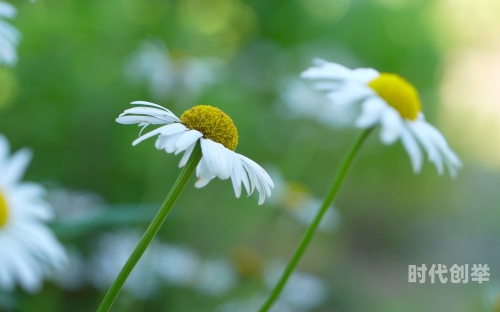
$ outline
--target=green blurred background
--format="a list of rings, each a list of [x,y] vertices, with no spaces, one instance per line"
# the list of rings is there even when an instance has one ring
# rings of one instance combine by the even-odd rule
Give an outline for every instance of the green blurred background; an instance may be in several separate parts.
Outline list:
[[[180,172],[177,165],[181,158],[155,150],[153,139],[132,148],[139,128],[117,124],[114,119],[135,100],[151,101],[167,107],[179,116],[185,109],[200,103],[217,106],[231,116],[239,130],[240,141],[237,151],[283,177],[282,195],[258,207],[256,195],[235,199],[230,182],[216,179],[203,189],[194,189],[194,180],[188,185],[159,234],[158,241],[189,246],[204,258],[216,257],[226,259],[237,272],[237,283],[222,295],[207,295],[192,288],[164,284],[154,295],[136,298],[131,290],[125,290],[118,299],[114,311],[221,311],[221,304],[267,294],[264,268],[270,260],[288,261],[305,227],[290,216],[303,198],[322,198],[345,152],[357,131],[308,118],[291,110],[290,97],[300,101],[313,100],[293,93],[293,84],[316,56],[351,67],[370,67],[403,75],[419,89],[426,118],[440,129],[465,164],[457,180],[438,176],[433,165],[426,164],[421,175],[413,175],[408,157],[399,143],[386,148],[374,134],[366,144],[335,205],[338,213],[335,230],[319,232],[298,269],[323,279],[326,296],[313,307],[282,311],[500,311],[500,293],[493,289],[500,272],[499,218],[500,138],[500,3],[495,0],[185,0],[175,1],[159,0],[13,1],[19,12],[13,23],[23,35],[16,68],[0,68],[0,132],[9,138],[14,150],[28,145],[35,156],[25,179],[46,185],[50,193],[61,189],[99,193],[99,212],[86,215],[84,206],[70,222],[61,217],[53,226],[62,242],[89,258],[103,233],[134,230],[142,233]],[[107,287],[98,289],[88,282],[71,290],[49,280],[40,293],[31,296],[20,291],[0,296],[3,306],[20,311],[91,311],[97,309]],[[409,264],[470,264],[489,264],[491,276],[490,282],[461,284],[408,284]],[[167,59],[171,66],[151,61],[146,51],[153,51]],[[76,209],[70,199],[61,208]],[[187,74],[190,64],[203,64]]]

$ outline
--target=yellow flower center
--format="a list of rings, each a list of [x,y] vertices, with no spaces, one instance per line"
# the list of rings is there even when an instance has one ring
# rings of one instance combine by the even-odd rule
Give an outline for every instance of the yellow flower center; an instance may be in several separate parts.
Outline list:
[[[4,226],[7,222],[9,214],[8,212],[7,205],[5,198],[3,197],[1,191],[0,193],[0,228]]]
[[[415,120],[421,110],[421,103],[417,91],[414,86],[403,78],[395,74],[387,73],[381,73],[379,77],[371,81],[368,85],[372,89],[391,106],[397,110],[404,119]]]
[[[184,112],[180,118],[183,124],[189,128],[201,132],[204,136],[204,138],[220,143],[230,150],[234,151],[238,143],[238,134],[237,129],[230,117],[218,108],[207,105],[198,105]]]

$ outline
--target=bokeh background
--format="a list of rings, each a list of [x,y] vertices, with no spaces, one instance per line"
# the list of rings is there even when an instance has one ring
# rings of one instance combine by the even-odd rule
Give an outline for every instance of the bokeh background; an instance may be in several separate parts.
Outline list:
[[[153,140],[131,147],[139,128],[119,125],[113,120],[135,100],[146,100],[166,106],[178,115],[200,102],[219,107],[233,118],[241,137],[237,151],[265,166],[277,183],[272,199],[258,207],[256,195],[235,199],[230,182],[215,179],[203,189],[194,189],[194,178],[183,193],[152,247],[115,303],[114,311],[255,311],[293,251],[315,207],[325,193],[356,131],[344,125],[348,115],[317,116],[322,99],[298,78],[316,56],[352,67],[369,67],[400,74],[413,83],[420,92],[427,120],[439,128],[465,163],[457,180],[437,176],[434,166],[427,164],[420,175],[413,175],[408,157],[400,144],[384,147],[375,134],[368,140],[330,215],[300,264],[298,271],[275,311],[500,311],[500,226],[500,192],[500,2],[496,0],[151,0],[39,0],[34,3],[13,0],[19,14],[12,22],[24,36],[19,48],[19,63],[14,68],[0,68],[0,132],[9,138],[14,150],[28,145],[35,156],[25,179],[45,184],[58,216],[52,226],[70,254],[70,267],[43,286],[41,293],[0,293],[0,311],[95,311],[113,279],[179,174],[178,157],[155,150]],[[490,282],[461,284],[408,284],[408,266],[412,264],[470,264],[489,264]]]

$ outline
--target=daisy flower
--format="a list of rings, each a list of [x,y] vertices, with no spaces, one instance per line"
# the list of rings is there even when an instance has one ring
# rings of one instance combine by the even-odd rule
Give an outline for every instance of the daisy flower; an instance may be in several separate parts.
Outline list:
[[[271,189],[274,185],[272,180],[266,171],[259,165],[250,159],[240,154],[234,152],[238,142],[238,132],[231,118],[219,109],[208,105],[199,105],[185,111],[179,118],[166,108],[150,102],[138,101],[131,103],[145,106],[135,107],[127,110],[115,120],[120,124],[138,124],[144,128],[151,124],[164,125],[141,136],[133,142],[134,146],[151,137],[159,135],[155,145],[157,149],[176,154],[185,152],[179,164],[179,168],[185,165],[198,141],[201,143],[202,157],[196,169],[197,181],[194,185],[198,188],[204,187],[214,178],[226,179],[231,178],[236,197],[240,197],[243,184],[249,196],[256,188],[259,194],[259,205],[263,203],[266,196],[271,197]]]
[[[138,50],[131,56],[126,65],[125,70],[125,74],[129,81],[136,84],[143,83],[147,85],[150,93],[153,98],[161,100],[174,100],[182,105],[193,102],[200,96],[204,89],[216,83],[219,78],[215,73],[220,72],[223,63],[220,59],[188,56],[183,55],[176,57],[161,40],[149,40],[143,42]]]
[[[314,86],[317,90],[326,91],[326,97],[333,105],[341,107],[350,107],[361,104],[361,112],[355,121],[355,127],[366,129],[373,127],[377,124],[381,125],[380,139],[384,144],[389,145],[400,139],[410,157],[415,174],[420,172],[423,161],[421,146],[427,154],[429,161],[435,165],[439,174],[443,174],[445,164],[453,178],[457,175],[457,169],[462,167],[462,163],[455,153],[450,149],[444,136],[434,127],[425,120],[419,96],[415,87],[403,78],[395,74],[389,73],[380,73],[374,69],[366,68],[350,69],[338,64],[316,59],[313,66],[302,73],[303,78],[314,81]]]
[[[26,291],[33,292],[39,290],[43,282],[44,276],[51,274],[53,269],[61,269],[66,262],[66,254],[62,246],[45,223],[53,217],[52,208],[42,198],[44,190],[39,184],[22,182],[20,181],[31,159],[31,154],[29,150],[23,149],[8,157],[10,148],[7,139],[0,134],[0,247],[0,289],[13,290],[17,283]]]
[[[19,42],[21,36],[18,30],[4,20],[5,19],[10,19],[14,18],[17,12],[16,8],[10,4],[4,1],[0,1],[0,65],[15,65],[17,62],[17,53],[16,48]]]

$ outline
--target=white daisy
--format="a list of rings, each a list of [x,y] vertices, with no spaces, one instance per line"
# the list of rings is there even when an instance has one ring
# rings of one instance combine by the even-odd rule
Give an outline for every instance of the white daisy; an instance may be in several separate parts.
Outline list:
[[[113,233],[106,233],[100,237],[88,266],[87,277],[92,284],[97,288],[105,289],[112,285],[120,271],[121,267],[125,264],[127,260],[141,238],[141,234],[135,231],[123,231]],[[156,253],[161,243],[157,242],[153,242],[149,247],[128,278],[124,286],[125,289],[138,298],[147,298],[152,296],[158,288],[160,281],[153,267],[156,260]]]
[[[17,13],[16,8],[10,4],[6,2],[0,1],[0,65],[7,65],[11,66],[16,64],[18,59],[17,54],[16,48],[18,44],[21,37],[20,32],[15,28],[3,19],[11,19],[15,17]]]
[[[214,73],[220,72],[222,65],[222,61],[215,58],[205,58],[186,56],[174,57],[165,44],[159,40],[149,40],[143,42],[140,47],[131,57],[126,64],[125,73],[126,77],[133,83],[145,83],[149,88],[149,92],[153,98],[161,100],[173,99],[183,104],[195,101],[201,94],[205,88],[216,83],[218,79],[218,75]]]
[[[45,223],[53,217],[52,208],[41,198],[45,191],[39,184],[22,182],[20,181],[31,159],[31,154],[29,150],[23,149],[9,157],[10,148],[7,139],[0,134],[0,266],[0,288],[7,290],[13,290],[17,283],[25,290],[31,292],[39,290],[42,285],[44,277],[52,273],[54,269],[61,269],[66,261],[66,255],[63,247]]]
[[[338,64],[316,59],[313,66],[301,74],[303,78],[314,81],[314,86],[317,90],[326,91],[326,97],[333,105],[347,107],[361,104],[361,113],[355,122],[355,127],[367,129],[379,124],[381,125],[380,139],[384,144],[389,145],[400,139],[410,157],[415,174],[421,171],[423,157],[420,144],[426,152],[430,162],[435,164],[439,174],[443,174],[445,163],[452,177],[456,176],[458,168],[462,166],[461,161],[449,147],[445,138],[438,130],[426,121],[421,110],[421,103],[417,92],[413,85],[397,75],[389,73],[382,73],[370,68],[360,68],[352,70]]]
[[[132,103],[151,107],[136,107],[127,110],[116,119],[117,123],[128,124],[138,124],[144,128],[151,124],[160,124],[164,125],[138,138],[133,142],[133,146],[146,139],[158,135],[155,148],[164,150],[168,153],[180,153],[185,151],[178,167],[183,167],[186,163],[198,141],[200,142],[203,156],[197,167],[196,172],[198,179],[195,185],[198,188],[204,187],[214,178],[226,179],[231,178],[236,197],[241,195],[242,182],[249,196],[256,188],[259,193],[259,205],[263,203],[266,196],[271,197],[271,189],[274,185],[272,180],[266,171],[256,163],[243,155],[234,152],[238,141],[238,135],[237,130],[231,118],[219,109],[208,105],[202,105],[196,106],[184,112],[179,119],[170,111],[156,104],[142,101],[137,101]]]

